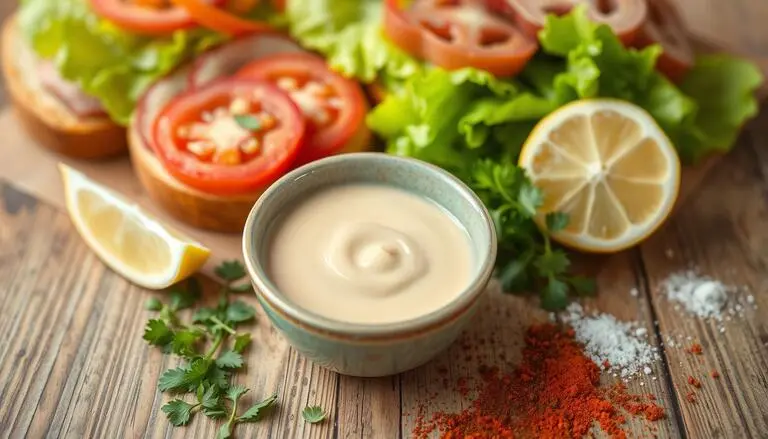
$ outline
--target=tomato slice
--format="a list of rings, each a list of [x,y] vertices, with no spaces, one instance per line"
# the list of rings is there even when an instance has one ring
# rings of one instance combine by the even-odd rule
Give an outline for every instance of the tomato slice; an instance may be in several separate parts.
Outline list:
[[[120,28],[139,34],[164,34],[171,33],[177,30],[195,27],[197,24],[186,10],[175,6],[167,0],[90,0],[90,5],[99,16],[113,23]],[[223,0],[206,0],[210,8],[223,4]]]
[[[168,172],[179,181],[205,192],[217,194],[234,194],[254,191],[272,183],[290,168],[299,152],[305,134],[305,123],[298,108],[287,95],[271,84],[251,79],[231,78],[217,81],[178,96],[165,107],[155,121],[152,147]]]
[[[660,44],[663,50],[657,61],[656,68],[673,82],[680,82],[695,63],[694,51],[686,34],[684,23],[677,9],[666,1],[662,0],[648,2],[648,19],[643,25],[634,46],[642,48],[652,44]]]
[[[202,0],[169,0],[174,4],[186,10],[193,19],[199,24],[213,30],[223,33],[234,35],[241,35],[246,33],[272,30],[272,27],[267,24],[244,19],[230,13],[207,3]]]
[[[397,0],[386,0],[384,23],[386,36],[404,50],[417,57],[449,70],[472,67],[484,70],[498,76],[511,76],[521,71],[538,48],[536,40],[525,35],[514,22],[492,12],[486,5],[475,0],[415,0],[406,8],[401,7],[402,2]]]
[[[329,69],[323,58],[307,53],[282,53],[247,64],[235,76],[267,81],[276,85],[288,94],[301,110],[308,124],[308,128],[306,143],[297,159],[297,165],[346,151],[348,147],[357,147],[349,144],[353,139],[358,140],[356,136],[360,129],[365,129],[365,115],[367,111],[367,101],[361,88],[355,81],[348,79]]]
[[[613,30],[626,45],[633,42],[647,15],[647,0],[506,0],[507,6],[501,6],[502,0],[484,0],[492,3],[493,9],[502,9],[512,14],[531,37],[535,37],[540,29],[544,26],[547,14],[551,13],[560,14],[566,13],[578,4],[585,3],[589,5],[589,16],[591,20],[610,26]]]

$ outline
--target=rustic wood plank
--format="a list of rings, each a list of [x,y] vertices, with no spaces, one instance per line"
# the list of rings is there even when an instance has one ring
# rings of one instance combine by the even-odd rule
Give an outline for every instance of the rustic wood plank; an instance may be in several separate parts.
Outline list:
[[[695,342],[701,343],[704,353],[700,356],[690,354],[680,347],[665,346],[665,353],[686,428],[688,437],[763,437],[768,429],[768,340],[768,298],[765,293],[768,282],[768,230],[765,226],[768,213],[766,198],[768,191],[768,155],[764,151],[768,138],[768,112],[763,111],[759,119],[752,123],[742,138],[742,145],[722,162],[698,194],[679,210],[677,217],[642,247],[643,263],[648,276],[661,332],[688,346]],[[731,285],[748,287],[758,307],[744,306],[744,317],[737,315],[722,323],[688,315],[666,299],[660,285],[670,273],[687,268],[692,264],[705,274]],[[702,390],[697,390],[686,381],[690,375],[702,382]],[[688,402],[687,394],[693,391],[697,403]],[[716,369],[722,377],[714,380],[709,374]]]

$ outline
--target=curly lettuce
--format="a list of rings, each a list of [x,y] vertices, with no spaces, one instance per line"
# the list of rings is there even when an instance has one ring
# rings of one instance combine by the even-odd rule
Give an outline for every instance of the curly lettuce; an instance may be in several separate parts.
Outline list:
[[[411,77],[421,70],[421,64],[386,40],[381,27],[383,5],[381,0],[287,0],[285,13],[291,35],[305,47],[322,53],[332,68],[348,77],[353,77],[368,84],[377,79],[390,88],[396,87],[398,83]]]

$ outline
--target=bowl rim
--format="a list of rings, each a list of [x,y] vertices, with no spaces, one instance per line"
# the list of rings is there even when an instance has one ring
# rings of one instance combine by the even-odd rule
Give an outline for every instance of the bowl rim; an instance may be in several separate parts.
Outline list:
[[[319,332],[356,337],[370,337],[393,336],[433,328],[467,310],[485,290],[494,270],[497,253],[497,237],[494,223],[489,212],[477,195],[463,182],[455,176],[442,168],[418,159],[387,154],[379,152],[358,152],[332,156],[308,163],[287,173],[275,182],[263,193],[252,207],[245,224],[242,236],[242,248],[245,265],[251,280],[257,287],[256,294],[260,294],[275,308],[302,325],[317,329]],[[370,324],[346,322],[325,317],[302,307],[285,297],[270,280],[262,264],[256,261],[256,245],[249,232],[254,226],[257,216],[268,199],[283,196],[285,186],[310,173],[316,168],[334,166],[344,162],[370,160],[389,161],[395,166],[415,166],[421,172],[434,174],[443,179],[455,194],[466,199],[482,217],[482,223],[489,237],[488,251],[480,255],[481,261],[480,268],[459,295],[447,304],[426,314],[406,320],[389,323],[380,323]]]

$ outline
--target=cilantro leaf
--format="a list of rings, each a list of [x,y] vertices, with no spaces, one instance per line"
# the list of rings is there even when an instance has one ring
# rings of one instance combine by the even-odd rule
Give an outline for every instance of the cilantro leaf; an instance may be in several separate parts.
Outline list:
[[[200,357],[193,360],[188,366],[187,370],[185,371],[184,378],[185,384],[194,388],[206,378],[213,364],[213,360],[206,357]]]
[[[192,405],[180,399],[174,399],[161,407],[161,409],[166,415],[171,424],[175,426],[179,426],[187,424],[190,421],[192,409],[198,406]]]
[[[215,274],[220,278],[225,281],[230,282],[234,282],[240,280],[246,276],[246,272],[244,266],[240,262],[236,260],[230,261],[225,261],[214,269]]]
[[[555,276],[563,273],[568,269],[570,262],[565,252],[561,250],[555,250],[548,253],[544,253],[537,258],[534,264],[542,277]]]
[[[302,416],[307,423],[313,424],[318,423],[322,421],[326,418],[326,414],[323,409],[319,406],[306,406],[302,411]]]
[[[202,407],[211,409],[220,407],[220,391],[218,386],[214,385],[208,385],[204,392],[198,399]]]
[[[530,217],[534,217],[538,209],[543,203],[543,193],[533,185],[527,184],[521,187],[518,196],[518,201],[524,212],[526,214]]]
[[[196,310],[192,318],[193,323],[205,323],[212,317],[216,315],[216,310],[210,308],[204,307]]]
[[[214,366],[210,370],[207,376],[208,381],[222,389],[227,387],[229,379],[230,373],[220,367]]]
[[[154,297],[147,299],[144,306],[146,310],[153,311],[159,311],[163,308],[162,302],[158,299]]]
[[[253,319],[256,313],[255,308],[243,302],[238,300],[231,303],[227,306],[226,311],[226,320],[232,322],[238,323],[247,321]]]
[[[265,399],[251,406],[247,411],[237,418],[240,422],[255,422],[259,420],[263,411],[273,406],[276,403],[278,396],[276,392]]]
[[[216,439],[229,439],[232,435],[232,431],[233,425],[230,423],[224,423],[220,428],[217,433]]]
[[[548,311],[556,311],[561,310],[567,306],[568,302],[568,286],[563,282],[553,278],[549,282],[541,295],[541,303],[543,308]]]
[[[171,287],[170,294],[170,310],[177,311],[188,308],[194,305],[201,296],[201,291],[198,280],[191,278],[187,282],[185,288],[180,287],[178,284]]]
[[[151,345],[160,346],[164,346],[173,341],[174,339],[174,333],[172,329],[168,327],[167,323],[165,321],[158,319],[153,319],[148,321],[145,327],[143,338],[145,340]]]
[[[555,233],[560,231],[566,228],[570,220],[569,215],[565,213],[561,212],[551,212],[546,215],[545,219],[547,228],[550,233]]]
[[[235,402],[246,393],[249,391],[245,386],[239,385],[235,385],[230,387],[226,391],[226,397],[232,401]]]
[[[203,337],[203,333],[199,330],[194,328],[186,329],[176,332],[171,345],[172,352],[183,357],[192,357],[198,354],[195,349],[196,343]]]
[[[188,384],[186,377],[187,369],[184,367],[180,367],[166,370],[159,378],[158,387],[160,391],[175,391],[188,388]]]
[[[242,367],[243,363],[243,358],[241,354],[231,350],[227,350],[222,353],[216,360],[216,366],[223,368],[238,368]]]
[[[245,350],[251,343],[251,333],[244,333],[236,336],[234,345],[233,350],[238,353],[242,354]]]

